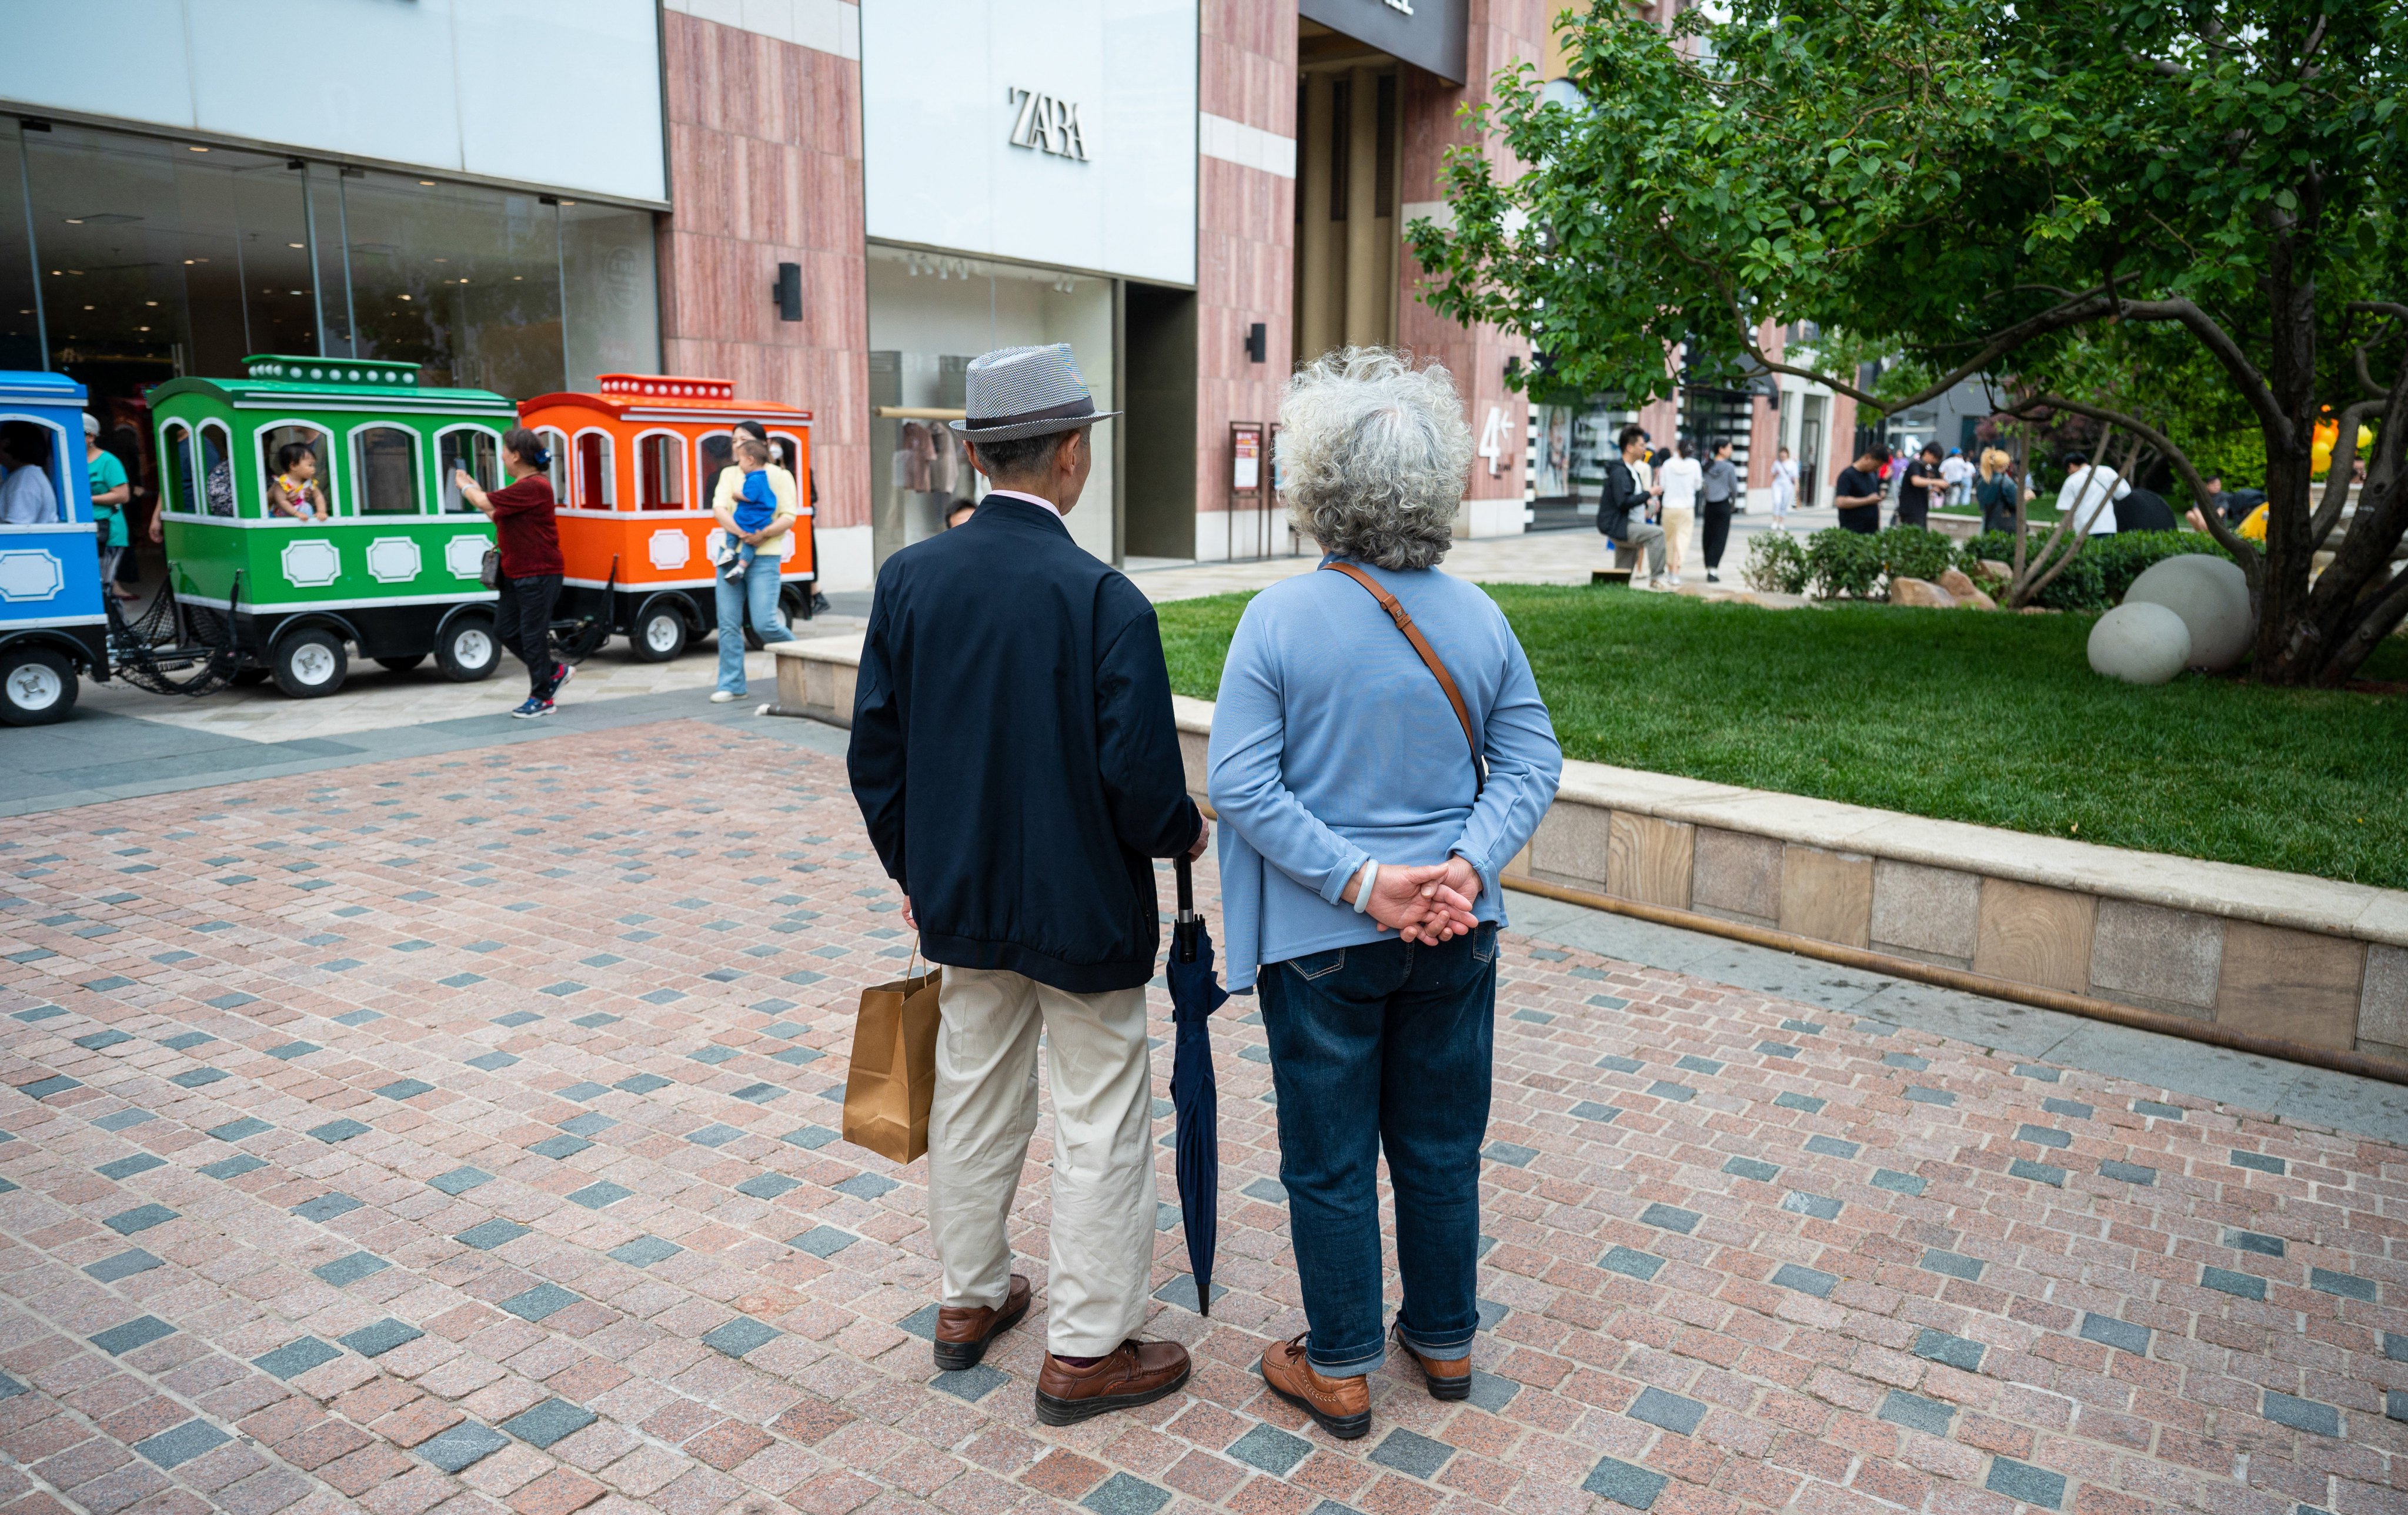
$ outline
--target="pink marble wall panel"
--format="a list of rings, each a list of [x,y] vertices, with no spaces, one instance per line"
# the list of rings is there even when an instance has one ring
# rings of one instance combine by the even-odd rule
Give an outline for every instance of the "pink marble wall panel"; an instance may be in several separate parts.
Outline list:
[[[1294,275],[1295,183],[1288,178],[1209,156],[1199,159],[1197,295],[1197,511],[1229,509],[1228,426],[1234,421],[1274,422],[1282,387],[1292,365],[1290,319]],[[1204,0],[1201,9],[1199,105],[1201,109],[1282,136],[1294,138],[1297,21],[1294,0]],[[1266,362],[1250,363],[1243,347],[1247,327],[1257,321],[1267,325]]]
[[[1493,98],[1492,76],[1518,62],[1540,63],[1549,18],[1560,7],[1556,0],[1470,0],[1466,83],[1458,87],[1409,64],[1402,69],[1402,204],[1445,199],[1440,175],[1445,150],[1475,140],[1459,122],[1458,107]],[[1484,461],[1475,463],[1467,494],[1470,500],[1521,498],[1529,407],[1524,395],[1507,390],[1503,375],[1511,359],[1528,364],[1528,343],[1491,327],[1465,328],[1424,304],[1417,293],[1423,272],[1409,253],[1401,253],[1398,344],[1448,368],[1464,394],[1476,442],[1493,407],[1512,428],[1498,438],[1502,455],[1495,475]],[[1503,175],[1516,171],[1499,146],[1483,143]]]
[[[665,363],[669,371],[732,378],[740,393],[798,404],[814,411],[813,463],[821,493],[821,526],[857,526],[868,522],[867,322],[859,67],[854,61],[672,11],[665,16],[672,213],[662,221],[659,238]],[[771,292],[781,262],[803,267],[803,321],[780,322]]]

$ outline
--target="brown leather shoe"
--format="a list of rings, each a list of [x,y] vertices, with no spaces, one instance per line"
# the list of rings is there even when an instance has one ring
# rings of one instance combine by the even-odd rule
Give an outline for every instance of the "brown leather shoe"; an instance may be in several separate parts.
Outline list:
[[[993,1338],[1022,1321],[1029,1307],[1031,1288],[1026,1279],[1014,1274],[1010,1279],[1005,1302],[1000,1308],[939,1308],[933,1342],[935,1361],[939,1368],[955,1372],[977,1365],[982,1360]]]
[[[1037,1416],[1044,1424],[1058,1426],[1072,1424],[1107,1412],[1133,1408],[1158,1401],[1180,1390],[1190,1378],[1189,1352],[1177,1343],[1140,1341],[1131,1337],[1110,1355],[1084,1368],[1068,1366],[1049,1351],[1040,1369],[1035,1394]]]
[[[1471,1388],[1471,1370],[1469,1357],[1449,1361],[1437,1361],[1425,1357],[1399,1334],[1397,1341],[1405,1353],[1422,1371],[1428,1392],[1433,1398],[1443,1401],[1457,1401],[1467,1399]]]
[[[1309,1362],[1304,1345],[1305,1335],[1292,1340],[1274,1344],[1264,1351],[1259,1369],[1268,1385],[1284,1400],[1303,1410],[1329,1435],[1343,1439],[1358,1439],[1366,1435],[1370,1420],[1368,1382],[1366,1377],[1325,1378]]]

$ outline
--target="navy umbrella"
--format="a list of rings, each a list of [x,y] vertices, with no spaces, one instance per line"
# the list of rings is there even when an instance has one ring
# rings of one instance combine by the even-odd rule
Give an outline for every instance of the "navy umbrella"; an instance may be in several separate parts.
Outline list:
[[[1191,865],[1183,856],[1175,863],[1178,910],[1168,973],[1176,1035],[1171,1088],[1176,1121],[1175,1172],[1199,1314],[1210,1315],[1211,1272],[1216,1244],[1218,1165],[1216,1091],[1206,1019],[1229,997],[1215,978],[1212,940],[1194,908]]]

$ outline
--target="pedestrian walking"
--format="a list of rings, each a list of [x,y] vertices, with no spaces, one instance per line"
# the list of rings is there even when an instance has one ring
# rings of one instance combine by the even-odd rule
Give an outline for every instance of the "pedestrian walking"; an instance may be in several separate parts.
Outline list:
[[[1640,471],[1646,441],[1645,433],[1634,425],[1625,427],[1619,436],[1620,456],[1608,459],[1604,466],[1598,516],[1598,531],[1617,547],[1644,551],[1644,578],[1638,564],[1632,567],[1633,587],[1653,590],[1661,587],[1665,567],[1665,532],[1643,519],[1648,495]]]
[[[1881,471],[1891,462],[1888,446],[1875,442],[1861,450],[1849,467],[1842,469],[1834,482],[1833,493],[1840,528],[1864,535],[1877,535],[1885,487]]]
[[[2010,455],[2000,448],[1985,449],[1980,458],[1980,476],[1973,488],[1973,500],[1982,512],[1983,532],[2013,533],[2021,493],[2021,482],[2012,472]]]
[[[1054,1106],[1047,1352],[1036,1382],[1037,1418],[1057,1426],[1163,1399],[1187,1381],[1186,1350],[1134,1337],[1148,1305],[1156,1219],[1145,986],[1155,971],[1160,912],[1153,859],[1201,855],[1208,829],[1187,788],[1156,618],[1142,592],[1072,540],[1062,518],[1079,504],[1093,465],[1091,428],[1117,412],[1097,412],[1068,345],[998,349],[971,361],[966,372],[966,417],[952,426],[993,487],[968,523],[900,550],[881,569],[859,666],[848,768],[874,848],[904,895],[904,917],[941,976],[934,1095],[927,1122],[930,1235],[942,1277],[934,1346],[940,1367],[967,1368],[1030,1308],[1030,1280],[1013,1274],[1007,1226],[1038,1112],[1037,1055],[1042,1032]]]
[[[1786,519],[1796,501],[1799,478],[1799,471],[1788,448],[1784,446],[1777,449],[1776,459],[1771,469],[1771,511],[1775,529],[1785,533],[1787,528]]]
[[[1285,497],[1297,528],[1325,546],[1324,568],[1275,584],[1250,602],[1230,642],[1209,745],[1209,794],[1223,823],[1220,854],[1226,960],[1232,991],[1259,990],[1277,1098],[1282,1177],[1308,1331],[1263,1350],[1259,1371],[1272,1389],[1337,1437],[1358,1438],[1369,1428],[1368,1375],[1384,1361],[1387,1338],[1377,1168],[1383,1153],[1393,1186],[1402,1301],[1393,1329],[1435,1399],[1465,1399],[1478,1314],[1479,1179],[1493,1071],[1500,868],[1523,848],[1556,793],[1562,756],[1525,653],[1493,598],[1441,571],[1473,451],[1459,396],[1443,368],[1414,369],[1385,350],[1353,349],[1320,360],[1291,379],[1279,416],[1291,482]]]
[[[1708,582],[1720,582],[1718,569],[1727,546],[1741,483],[1732,457],[1733,444],[1726,439],[1715,442],[1711,458],[1702,470],[1700,490],[1703,516],[1703,556]]]
[[[773,495],[773,512],[766,524],[753,531],[741,530],[736,522],[746,474],[733,465],[716,473],[710,507],[719,526],[753,552],[767,566],[732,577],[721,572],[713,578],[719,660],[712,703],[729,703],[748,697],[745,633],[747,624],[764,647],[793,638],[781,615],[781,579],[778,566],[791,548],[790,536],[800,514],[799,487],[794,476],[772,450],[768,464],[758,471]],[[732,461],[735,448],[748,442],[766,449],[770,446],[766,430],[757,421],[738,422],[729,455]]]
[[[2086,454],[2078,451],[2066,455],[2068,474],[2059,490],[2057,507],[2060,516],[2073,516],[2072,531],[2093,536],[2114,535],[2117,529],[2114,503],[2129,494],[2132,487],[2111,466],[2104,464],[2092,465]]]
[[[550,637],[552,612],[560,593],[565,570],[557,536],[554,497],[547,476],[552,458],[535,432],[512,426],[502,438],[502,463],[511,483],[489,493],[467,471],[455,469],[454,482],[463,499],[495,523],[499,559],[494,634],[523,662],[529,674],[529,696],[510,713],[521,720],[551,716],[558,690],[573,676],[574,669],[552,654]]]
[[[100,444],[101,422],[97,416],[87,411],[82,418],[88,481],[94,511],[100,576],[105,590],[125,601],[137,597],[116,585],[118,565],[130,539],[124,512],[132,497],[132,487],[122,463]]]
[[[1941,471],[1942,450],[1935,440],[1927,444],[1907,464],[1898,492],[1898,503],[1893,523],[1928,529],[1928,517],[1932,500],[1936,494],[1943,494],[1947,483]]]
[[[1971,482],[1975,472],[1974,466],[1964,455],[1961,449],[1950,449],[1939,466],[1945,484],[1943,499],[1946,507],[1960,508],[1970,502]]]
[[[1698,494],[1702,485],[1702,467],[1691,454],[1692,444],[1685,438],[1676,440],[1673,456],[1658,469],[1662,523],[1665,534],[1668,568],[1667,582],[1675,587],[1682,585],[1686,552],[1695,525]]]

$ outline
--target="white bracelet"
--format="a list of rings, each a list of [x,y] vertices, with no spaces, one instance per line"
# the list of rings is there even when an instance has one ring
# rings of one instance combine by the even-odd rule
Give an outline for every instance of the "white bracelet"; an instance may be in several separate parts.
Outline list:
[[[1362,871],[1362,879],[1354,907],[1354,913],[1365,913],[1378,877],[1380,865],[1376,860],[1367,860]]]

